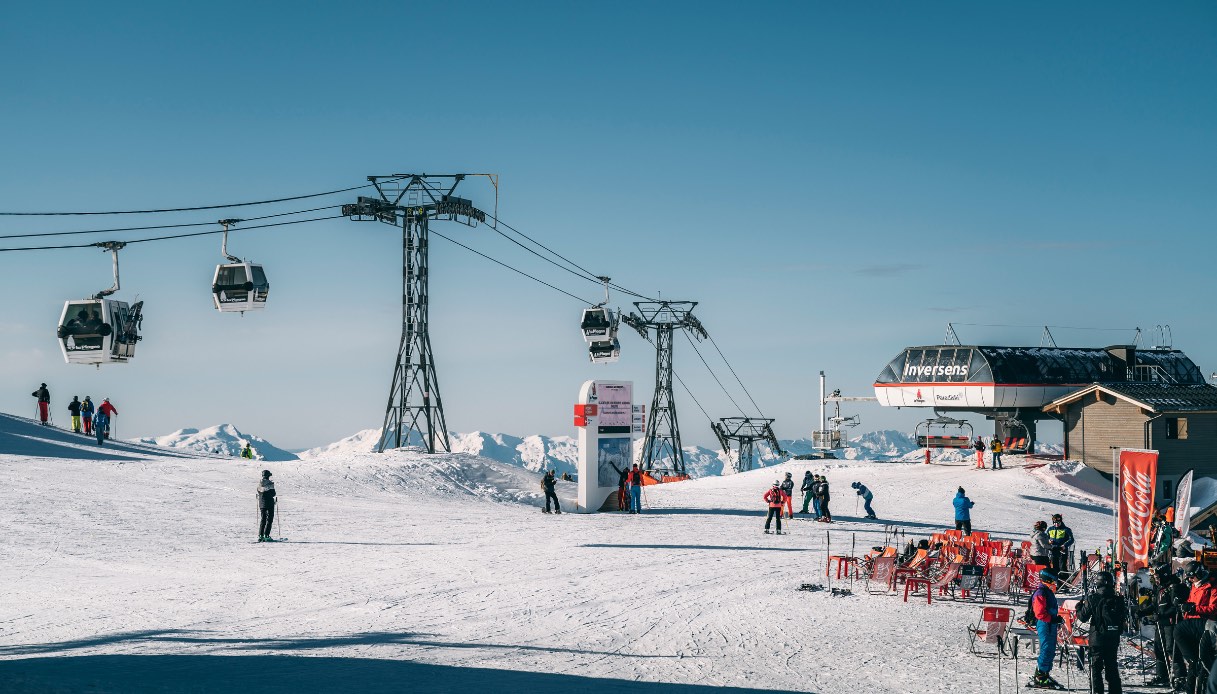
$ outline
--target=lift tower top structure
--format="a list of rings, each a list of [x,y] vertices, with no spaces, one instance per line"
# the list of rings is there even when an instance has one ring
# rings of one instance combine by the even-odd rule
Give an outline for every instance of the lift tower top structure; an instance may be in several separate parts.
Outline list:
[[[655,345],[657,353],[655,390],[644,439],[641,460],[643,469],[648,471],[669,469],[677,475],[686,474],[672,384],[673,378],[673,336],[677,329],[686,330],[700,341],[708,337],[706,330],[692,312],[697,303],[692,301],[659,301],[633,302],[639,312],[623,316],[622,320],[637,331],[646,341],[651,341],[650,331],[655,330]],[[664,459],[671,460],[670,468],[661,467]]]
[[[378,451],[410,445],[412,436],[431,453],[451,450],[429,334],[428,251],[429,223],[433,220],[454,221],[473,227],[486,222],[486,214],[474,206],[471,201],[454,195],[457,186],[467,177],[487,175],[497,187],[497,177],[486,174],[394,174],[368,177],[379,197],[359,197],[356,203],[342,206],[342,214],[356,221],[377,221],[403,228],[402,331]]]
[[[753,466],[753,442],[765,440],[776,453],[782,456],[783,452],[771,426],[775,420],[770,418],[729,417],[720,419],[719,423],[711,423],[711,427],[718,438],[725,452],[729,454],[731,449],[730,442],[734,440],[739,442],[739,451],[735,464],[735,472],[741,472],[751,470]]]

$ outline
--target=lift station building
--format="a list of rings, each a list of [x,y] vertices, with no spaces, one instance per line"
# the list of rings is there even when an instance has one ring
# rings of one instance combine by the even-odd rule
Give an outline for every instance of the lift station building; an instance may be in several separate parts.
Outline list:
[[[1208,386],[1198,366],[1181,351],[1167,348],[1139,349],[1131,345],[1100,348],[1025,347],[938,345],[906,348],[883,369],[874,384],[876,398],[881,406],[926,408],[938,414],[975,413],[994,421],[994,436],[1002,439],[1025,435],[1033,453],[1037,423],[1042,420],[1063,421],[1067,442],[1071,434],[1068,396],[1098,384],[1119,384],[1125,388],[1143,383],[1164,386],[1199,386],[1217,392],[1217,388]],[[1125,447],[1145,447],[1141,436],[1121,444]],[[1104,466],[1094,465],[1107,473],[1111,467],[1110,450]],[[1098,459],[1087,455],[1087,465]]]

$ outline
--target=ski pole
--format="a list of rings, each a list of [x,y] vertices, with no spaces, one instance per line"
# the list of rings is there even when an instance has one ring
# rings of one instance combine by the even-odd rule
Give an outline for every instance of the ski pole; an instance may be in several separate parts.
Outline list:
[[[283,535],[281,527],[281,522],[282,512],[280,508],[276,508],[276,513],[275,518],[278,529],[279,537],[280,540],[283,539]],[[276,507],[280,506],[276,502]]]

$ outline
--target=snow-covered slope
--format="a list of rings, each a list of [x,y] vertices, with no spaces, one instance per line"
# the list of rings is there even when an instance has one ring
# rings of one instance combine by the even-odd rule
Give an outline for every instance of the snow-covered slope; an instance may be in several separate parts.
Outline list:
[[[202,454],[224,457],[238,457],[245,444],[250,444],[257,460],[280,461],[297,460],[297,455],[278,448],[260,437],[243,433],[231,424],[222,424],[202,429],[185,428],[164,436],[132,439],[134,442],[171,448],[184,449]]]
[[[1081,547],[1099,546],[1110,531],[1109,509],[1019,470],[978,471],[965,464],[922,465],[852,461],[792,461],[762,470],[646,488],[643,514],[541,515],[536,472],[463,453],[428,456],[407,450],[319,454],[304,464],[265,463],[277,478],[282,545],[254,544],[253,492],[258,470],[234,458],[189,457],[187,451],[129,444],[123,460],[75,457],[79,436],[24,424],[0,432],[0,527],[5,527],[5,561],[0,563],[0,677],[6,691],[150,692],[189,689],[196,692],[390,692],[406,688],[424,692],[672,692],[686,694],[837,691],[844,682],[872,693],[977,692],[978,671],[994,691],[997,668],[968,653],[965,627],[979,616],[978,604],[936,599],[932,605],[864,592],[858,582],[851,598],[796,591],[802,583],[823,583],[827,554],[881,544],[892,526],[914,538],[951,524],[953,490],[963,484],[974,501],[973,524],[1000,537],[1023,538],[1032,521],[1063,509]],[[764,535],[762,493],[777,475],[824,472],[836,489],[832,527],[796,518],[783,536]],[[858,518],[847,485],[857,479],[873,489],[879,522]],[[1009,662],[1001,675],[1013,692]],[[1032,663],[1021,661],[1024,680]]]

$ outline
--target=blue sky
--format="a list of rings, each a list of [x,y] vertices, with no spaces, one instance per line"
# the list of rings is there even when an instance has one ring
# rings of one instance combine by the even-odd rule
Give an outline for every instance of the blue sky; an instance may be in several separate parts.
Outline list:
[[[1217,330],[1210,318],[1217,185],[1217,7],[1209,3],[872,4],[536,3],[219,3],[185,7],[145,3],[6,6],[2,19],[0,211],[144,209],[266,199],[360,185],[370,173],[487,171],[501,175],[501,218],[583,265],[641,293],[688,299],[782,437],[804,436],[814,427],[817,370],[848,393],[868,394],[875,374],[905,345],[938,343],[951,320],[967,343],[1038,344],[1040,331],[1039,325],[1127,329],[1118,331],[1054,330],[1059,344],[1092,345],[1128,341],[1134,327],[1170,323],[1176,342],[1208,373],[1217,368]],[[97,250],[0,253],[0,286],[11,301],[0,323],[0,410],[28,415],[33,387],[46,380],[61,404],[73,393],[114,399],[122,437],[230,422],[285,447],[316,446],[381,422],[399,334],[400,236],[389,226],[336,221],[233,234],[232,251],[265,264],[272,284],[271,306],[263,315],[221,316],[210,308],[208,287],[220,251],[217,237],[132,246],[122,253],[123,297],[146,300],[145,339],[134,364],[97,369],[63,364],[52,333],[63,302],[109,285],[109,260]],[[633,379],[649,398],[653,348],[626,332],[619,365],[590,366],[577,330],[580,304],[436,238],[432,250],[432,336],[449,426],[458,431],[571,434],[571,402],[586,377]],[[485,229],[439,225],[437,230],[593,301],[601,290],[539,262]],[[0,218],[0,234],[215,220],[230,213],[198,212],[163,218]],[[738,414],[684,341],[677,342],[677,370],[712,417]],[[707,418],[678,390],[685,440],[711,443]],[[918,414],[862,408],[864,428],[912,428]],[[471,180],[465,191],[482,205],[492,204],[486,184]],[[703,350],[729,387],[735,384],[711,348]],[[237,216],[312,207],[293,202]]]

